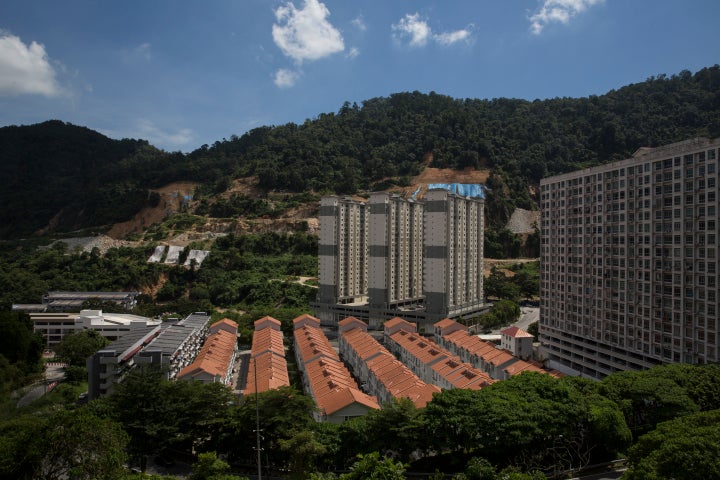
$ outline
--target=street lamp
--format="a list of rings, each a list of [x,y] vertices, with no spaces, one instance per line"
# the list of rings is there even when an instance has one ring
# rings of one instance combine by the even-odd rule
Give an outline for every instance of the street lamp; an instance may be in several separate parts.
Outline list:
[[[256,414],[256,446],[257,460],[258,476],[258,480],[262,480],[261,465],[261,448],[260,444],[261,438],[260,432],[259,413],[258,389],[257,378],[257,367],[256,358],[254,357],[252,358],[253,364],[254,382],[255,392]]]

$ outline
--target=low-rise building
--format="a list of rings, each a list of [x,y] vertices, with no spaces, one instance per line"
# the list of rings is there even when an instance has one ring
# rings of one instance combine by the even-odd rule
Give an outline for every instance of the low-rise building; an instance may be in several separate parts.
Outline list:
[[[180,370],[177,375],[177,380],[191,380],[206,383],[222,383],[230,386],[232,378],[232,371],[237,353],[237,323],[228,319],[224,319],[210,326],[210,333],[193,362]]]
[[[532,358],[534,336],[522,329],[512,326],[501,331],[501,348],[508,350],[515,356],[525,360]]]
[[[166,369],[166,375],[168,379],[174,379],[179,371],[186,366],[192,363],[199,352],[209,331],[207,324],[211,317],[204,312],[196,312],[183,319],[164,328],[158,336],[137,355],[136,364],[151,364]]]
[[[419,408],[424,407],[431,400],[434,393],[440,393],[440,388],[422,381],[412,371],[399,361],[373,337],[367,333],[367,324],[353,317],[349,317],[339,322],[339,334],[338,343],[341,357],[349,364],[354,375],[362,384],[363,389],[368,393],[377,397],[381,404],[388,403],[394,398],[408,398]]]
[[[450,353],[431,340],[417,334],[415,325],[398,318],[395,318],[385,324],[384,338],[387,348],[424,381],[446,389],[459,388],[479,389],[494,382],[486,373],[463,361],[457,356]]]
[[[244,390],[244,395],[263,392],[290,385],[281,326],[281,322],[269,315],[254,322],[254,330],[247,380]]]
[[[62,312],[76,312],[82,309],[83,304],[89,300],[98,300],[104,302],[112,302],[125,309],[130,310],[136,306],[139,292],[83,292],[61,291],[50,291],[42,297],[42,304],[46,306],[47,311]]]
[[[314,415],[316,420],[339,423],[351,418],[364,415],[370,410],[380,408],[376,398],[362,392],[321,329],[320,320],[307,314],[294,319],[294,343],[297,365],[302,374],[304,391],[312,397],[319,408]]]
[[[118,340],[98,351],[86,360],[86,365],[88,373],[88,399],[91,400],[103,396],[111,394],[115,384],[121,381],[124,377],[135,365],[135,356],[158,336],[161,330],[160,324],[131,331]]]
[[[509,350],[497,347],[491,342],[480,339],[478,336],[470,334],[465,328],[450,328],[445,324],[445,334],[441,336],[435,336],[438,344],[454,355],[497,380],[504,380],[525,371],[534,371],[540,373],[547,373],[553,376],[559,376],[558,372],[545,370],[539,363],[524,360],[516,356]],[[513,327],[505,330],[509,335],[517,330],[523,332],[522,330]],[[517,338],[527,338],[521,335]]]
[[[106,313],[101,310],[81,310],[80,313],[63,313],[51,312],[31,313],[30,317],[33,323],[34,332],[40,332],[45,339],[45,349],[51,350],[62,341],[66,334],[79,332],[83,330],[94,330],[112,342],[120,338],[131,331],[160,325],[161,321],[131,314],[111,313]]]

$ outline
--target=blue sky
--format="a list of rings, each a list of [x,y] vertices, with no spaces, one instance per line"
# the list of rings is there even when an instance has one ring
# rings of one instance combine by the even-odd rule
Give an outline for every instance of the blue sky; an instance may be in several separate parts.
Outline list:
[[[356,102],[404,91],[436,92],[458,98],[512,98],[537,99],[599,95],[655,75],[697,70],[720,63],[720,0],[381,0],[353,1],[329,0],[137,0],[109,1],[5,0],[0,3],[0,126],[33,124],[53,118],[94,129],[114,138],[145,138],[160,149],[188,151],[263,125],[305,122],[321,113],[337,112],[345,101]]]

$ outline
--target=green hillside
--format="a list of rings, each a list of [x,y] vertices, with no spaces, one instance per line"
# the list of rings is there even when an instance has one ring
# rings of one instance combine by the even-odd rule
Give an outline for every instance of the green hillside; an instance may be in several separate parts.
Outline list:
[[[490,224],[501,225],[513,207],[531,208],[533,203],[528,185],[536,184],[542,176],[627,157],[640,146],[657,146],[697,136],[720,137],[720,65],[692,72],[684,71],[672,76],[662,75],[597,96],[528,101],[515,99],[456,99],[435,93],[406,92],[364,101],[361,105],[345,103],[336,113],[323,113],[303,123],[261,127],[185,154],[160,151],[142,140],[111,140],[94,131],[52,120],[38,125],[0,128],[0,174],[5,183],[0,194],[0,238],[24,237],[50,225],[58,232],[102,226],[130,218],[144,205],[155,201],[147,190],[172,181],[187,180],[203,183],[198,195],[209,198],[226,190],[233,179],[252,177],[264,191],[353,193],[362,190],[385,189],[394,184],[405,185],[424,168],[424,159],[432,158],[432,167],[491,167],[490,187],[494,187],[488,202]],[[224,214],[240,213],[243,209],[225,205]],[[247,208],[247,197],[236,200]]]

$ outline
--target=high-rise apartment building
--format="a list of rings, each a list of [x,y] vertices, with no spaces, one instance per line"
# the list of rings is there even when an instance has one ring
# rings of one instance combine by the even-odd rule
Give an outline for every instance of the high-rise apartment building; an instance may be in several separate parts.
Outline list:
[[[319,259],[319,278],[318,301],[322,303],[338,303],[342,304],[363,303],[367,302],[368,278],[368,210],[365,203],[335,196],[321,198],[320,210]]]
[[[429,190],[425,197],[425,218],[424,231],[425,254],[424,271],[426,312],[454,317],[476,310],[478,304],[483,302],[484,295],[483,284],[484,210],[484,202],[456,195],[444,190]]]
[[[720,141],[700,138],[651,149],[640,148],[632,158],[541,180],[541,311],[539,336],[552,366],[569,368],[588,376],[602,377],[618,370],[642,369],[663,363],[703,363],[719,361],[720,325],[718,314],[718,161]]]
[[[350,316],[366,320],[373,326],[397,315],[428,327],[442,318],[476,314],[484,309],[483,274],[484,201],[433,188],[426,193],[424,202],[382,192],[371,194],[367,203],[333,197],[322,198],[320,208],[319,277],[318,301],[313,305],[318,316],[326,325]]]
[[[387,309],[405,305],[416,305],[422,303],[423,293],[423,203],[382,192],[371,194],[368,205],[370,211],[369,254],[369,303],[372,308]]]

